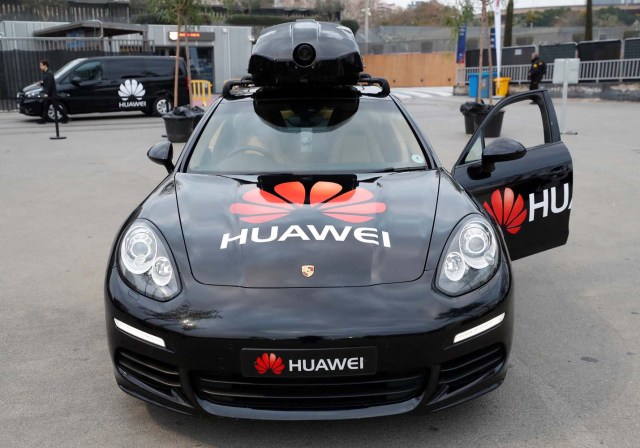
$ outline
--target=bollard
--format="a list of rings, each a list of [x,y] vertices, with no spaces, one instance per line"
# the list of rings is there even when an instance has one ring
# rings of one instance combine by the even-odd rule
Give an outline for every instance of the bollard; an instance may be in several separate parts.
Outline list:
[[[53,101],[52,103],[54,112],[54,119],[56,134],[55,136],[50,137],[50,139],[55,140],[67,139],[66,138],[66,136],[60,136],[59,129],[58,112],[56,109],[56,105]]]

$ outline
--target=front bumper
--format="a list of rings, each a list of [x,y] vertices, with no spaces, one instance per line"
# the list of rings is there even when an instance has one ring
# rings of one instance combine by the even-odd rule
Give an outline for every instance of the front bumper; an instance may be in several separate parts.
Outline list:
[[[42,116],[42,99],[35,97],[29,97],[24,95],[20,96],[19,94],[18,99],[18,107],[20,113],[29,116]]]
[[[208,286],[187,282],[181,294],[170,302],[160,303],[141,296],[128,288],[115,268],[109,271],[105,290],[107,334],[117,382],[123,391],[146,401],[183,413],[261,419],[298,420],[363,418],[404,413],[418,408],[434,411],[455,405],[495,389],[504,380],[511,343],[513,319],[510,271],[507,263],[502,263],[498,272],[487,285],[460,298],[452,299],[441,296],[432,288],[433,272],[427,272],[415,282],[359,288],[334,288],[270,290]],[[250,348],[274,352],[286,349],[314,350],[359,347],[375,347],[377,354],[377,373],[371,375],[316,378],[247,378],[241,373],[241,349]],[[365,313],[347,315],[338,308],[331,323],[323,317],[333,315],[331,304],[357,297],[361,304],[363,295],[371,294],[371,304],[378,304],[376,296],[391,292],[399,299],[389,298],[389,308],[372,307]],[[324,305],[324,311],[307,307],[293,311],[277,306],[283,294],[311,303],[328,294],[332,296]],[[506,316],[498,326],[454,345],[454,336],[502,314]],[[114,319],[161,339],[166,347],[144,341],[117,328]],[[243,307],[252,300],[252,296],[273,307],[259,322]],[[204,310],[202,303],[213,303],[212,294],[227,299]],[[301,328],[294,314],[307,320],[307,329]],[[423,294],[419,298],[403,300],[399,297],[415,296],[418,290]]]

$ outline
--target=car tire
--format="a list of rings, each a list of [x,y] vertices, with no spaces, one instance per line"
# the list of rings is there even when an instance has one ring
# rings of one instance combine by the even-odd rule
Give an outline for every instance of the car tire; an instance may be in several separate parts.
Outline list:
[[[56,121],[55,120],[53,104],[49,103],[48,107],[47,116],[47,120],[52,122]],[[64,103],[60,102],[59,101],[58,106],[60,110],[64,111],[64,115],[67,115],[67,109]],[[61,121],[63,115],[59,110],[58,115],[58,121]]]
[[[156,116],[161,116],[167,113],[172,110],[173,106],[171,100],[168,96],[159,96],[154,99],[152,107],[152,113]]]

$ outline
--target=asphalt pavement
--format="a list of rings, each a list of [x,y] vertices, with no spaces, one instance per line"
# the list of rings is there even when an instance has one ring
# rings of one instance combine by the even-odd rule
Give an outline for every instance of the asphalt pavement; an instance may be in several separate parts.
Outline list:
[[[103,281],[111,244],[124,219],[166,175],[165,169],[148,161],[145,151],[164,137],[163,119],[136,114],[77,116],[60,130],[65,140],[50,140],[55,133],[52,125],[37,125],[36,120],[14,113],[0,113],[0,404],[0,447],[330,447],[637,447],[640,430],[640,214],[640,103],[569,100],[568,127],[578,134],[563,136],[575,162],[570,241],[566,246],[513,262],[517,291],[514,341],[507,378],[502,387],[480,399],[434,414],[412,414],[356,421],[310,422],[269,422],[184,416],[148,405],[121,392],[115,384],[106,342],[103,306]],[[444,165],[450,168],[467,141],[459,108],[465,97],[414,95],[404,92],[403,100],[430,139]],[[518,108],[514,115],[524,137],[533,132],[529,127],[534,108]]]

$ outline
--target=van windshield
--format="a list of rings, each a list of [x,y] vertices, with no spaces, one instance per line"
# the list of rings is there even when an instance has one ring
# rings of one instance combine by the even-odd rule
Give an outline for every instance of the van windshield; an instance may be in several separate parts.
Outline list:
[[[61,68],[54,74],[54,77],[56,81],[60,81],[72,71],[75,67],[87,59],[85,58],[81,58],[83,59],[76,59],[71,61],[66,64]]]
[[[195,173],[231,173],[246,174],[291,172],[300,173],[335,172],[369,172],[399,170],[426,169],[428,164],[421,146],[402,113],[392,101],[364,99],[298,98],[299,99],[225,102],[221,103],[208,121],[197,142],[188,163],[187,171]]]

